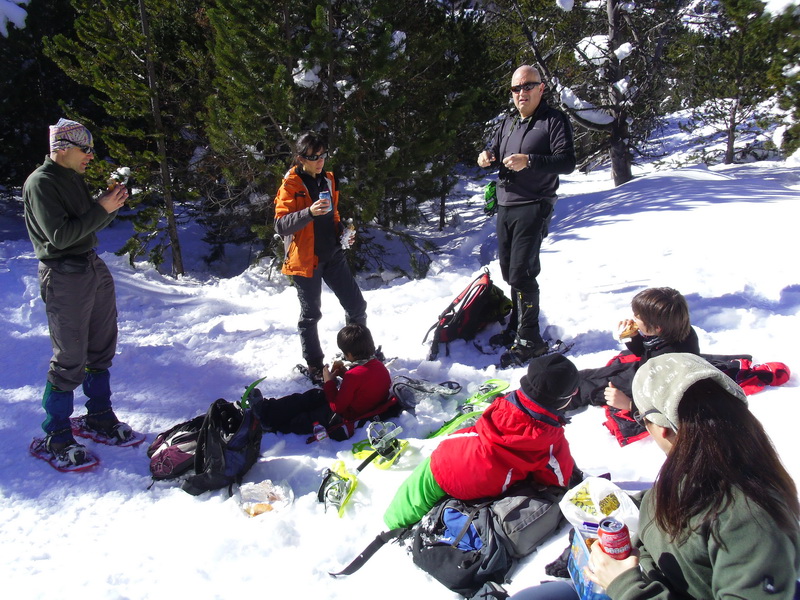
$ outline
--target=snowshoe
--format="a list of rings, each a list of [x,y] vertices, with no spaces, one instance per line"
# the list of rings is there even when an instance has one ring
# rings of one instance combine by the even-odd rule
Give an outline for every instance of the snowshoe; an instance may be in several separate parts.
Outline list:
[[[296,364],[295,369],[304,376],[315,386],[322,386],[323,382],[322,373],[322,367],[307,366],[300,364]]]
[[[324,503],[325,511],[331,506],[336,508],[339,516],[343,516],[345,507],[351,498],[357,486],[358,481],[356,475],[347,471],[343,461],[337,461],[332,468],[325,469],[322,474],[323,479],[317,493],[318,502]]]
[[[31,455],[46,462],[55,469],[61,472],[73,472],[84,471],[92,468],[99,464],[99,459],[88,451],[84,446],[73,442],[57,450],[50,450],[47,438],[34,438],[29,448]]]
[[[90,415],[85,415],[80,417],[71,418],[70,422],[73,435],[107,445],[125,447],[132,447],[137,446],[143,442],[146,438],[145,434],[132,430],[131,426],[117,420],[115,423],[108,425],[102,425],[92,421]]]
[[[393,464],[408,445],[408,440],[401,440],[397,436],[403,429],[390,422],[371,422],[367,428],[367,440],[354,444],[353,451],[355,457],[366,459],[359,468],[358,473],[371,461],[378,469],[387,469]]]
[[[492,400],[501,395],[510,386],[509,382],[498,379],[491,379],[480,385],[477,391],[465,400],[459,408],[459,413],[454,417],[443,424],[439,429],[428,435],[429,439],[435,437],[446,435],[460,429],[473,425],[485,408],[488,407]]]

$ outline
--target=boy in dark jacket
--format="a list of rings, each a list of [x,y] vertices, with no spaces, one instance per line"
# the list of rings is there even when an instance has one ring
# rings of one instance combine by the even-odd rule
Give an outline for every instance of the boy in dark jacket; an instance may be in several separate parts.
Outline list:
[[[690,323],[688,303],[679,291],[667,287],[646,289],[636,294],[631,303],[633,319],[627,319],[619,323],[619,332],[632,331],[630,337],[621,336],[631,356],[631,362],[618,359],[614,363],[598,369],[586,369],[579,372],[580,382],[579,391],[568,408],[572,410],[588,405],[603,406],[607,404],[615,409],[632,410],[631,387],[636,370],[650,358],[673,352],[700,354],[697,335]]]
[[[317,388],[279,398],[266,399],[257,409],[264,428],[285,433],[310,434],[316,422],[328,428],[331,439],[342,440],[352,437],[357,422],[388,402],[391,376],[383,363],[375,357],[375,346],[370,330],[363,325],[351,323],[340,330],[337,336],[337,345],[351,365],[348,370],[338,361],[334,363],[332,371],[326,364],[323,368],[323,389]],[[340,385],[337,377],[341,377]]]
[[[447,495],[463,500],[494,497],[503,493],[513,484],[529,477],[543,485],[566,487],[575,467],[564,432],[562,410],[577,389],[578,373],[574,365],[560,353],[532,359],[526,375],[520,379],[520,389],[495,400],[473,426],[445,437],[429,458],[422,462],[400,487],[384,516],[385,523],[391,529],[410,525],[420,520],[436,502]]]

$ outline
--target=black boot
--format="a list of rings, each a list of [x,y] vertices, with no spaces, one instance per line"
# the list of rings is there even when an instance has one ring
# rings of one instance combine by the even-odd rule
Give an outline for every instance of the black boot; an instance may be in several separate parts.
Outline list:
[[[506,368],[514,366],[525,366],[533,358],[541,356],[548,352],[549,345],[540,339],[538,343],[518,338],[509,350],[501,355],[500,364],[501,368]]]

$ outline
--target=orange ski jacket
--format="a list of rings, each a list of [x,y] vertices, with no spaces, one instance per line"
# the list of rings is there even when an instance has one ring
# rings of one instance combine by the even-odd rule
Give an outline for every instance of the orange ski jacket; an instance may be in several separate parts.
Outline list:
[[[314,231],[313,218],[310,208],[314,201],[311,197],[297,170],[300,167],[292,167],[285,177],[275,199],[275,231],[284,238],[284,247],[286,251],[282,272],[290,276],[297,275],[305,277],[311,277],[320,260],[314,253]],[[325,172],[331,194],[334,226],[338,232],[340,218],[338,210],[338,192],[333,173]]]

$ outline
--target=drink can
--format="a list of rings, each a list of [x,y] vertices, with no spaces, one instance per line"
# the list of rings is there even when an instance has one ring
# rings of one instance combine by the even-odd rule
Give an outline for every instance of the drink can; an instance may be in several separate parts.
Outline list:
[[[332,199],[330,191],[326,189],[319,192],[319,200],[327,200],[328,204],[328,208],[326,213],[332,211]]]
[[[618,560],[626,559],[631,554],[631,544],[629,531],[626,525],[619,520],[609,517],[600,522],[598,530],[598,539],[605,553]]]

